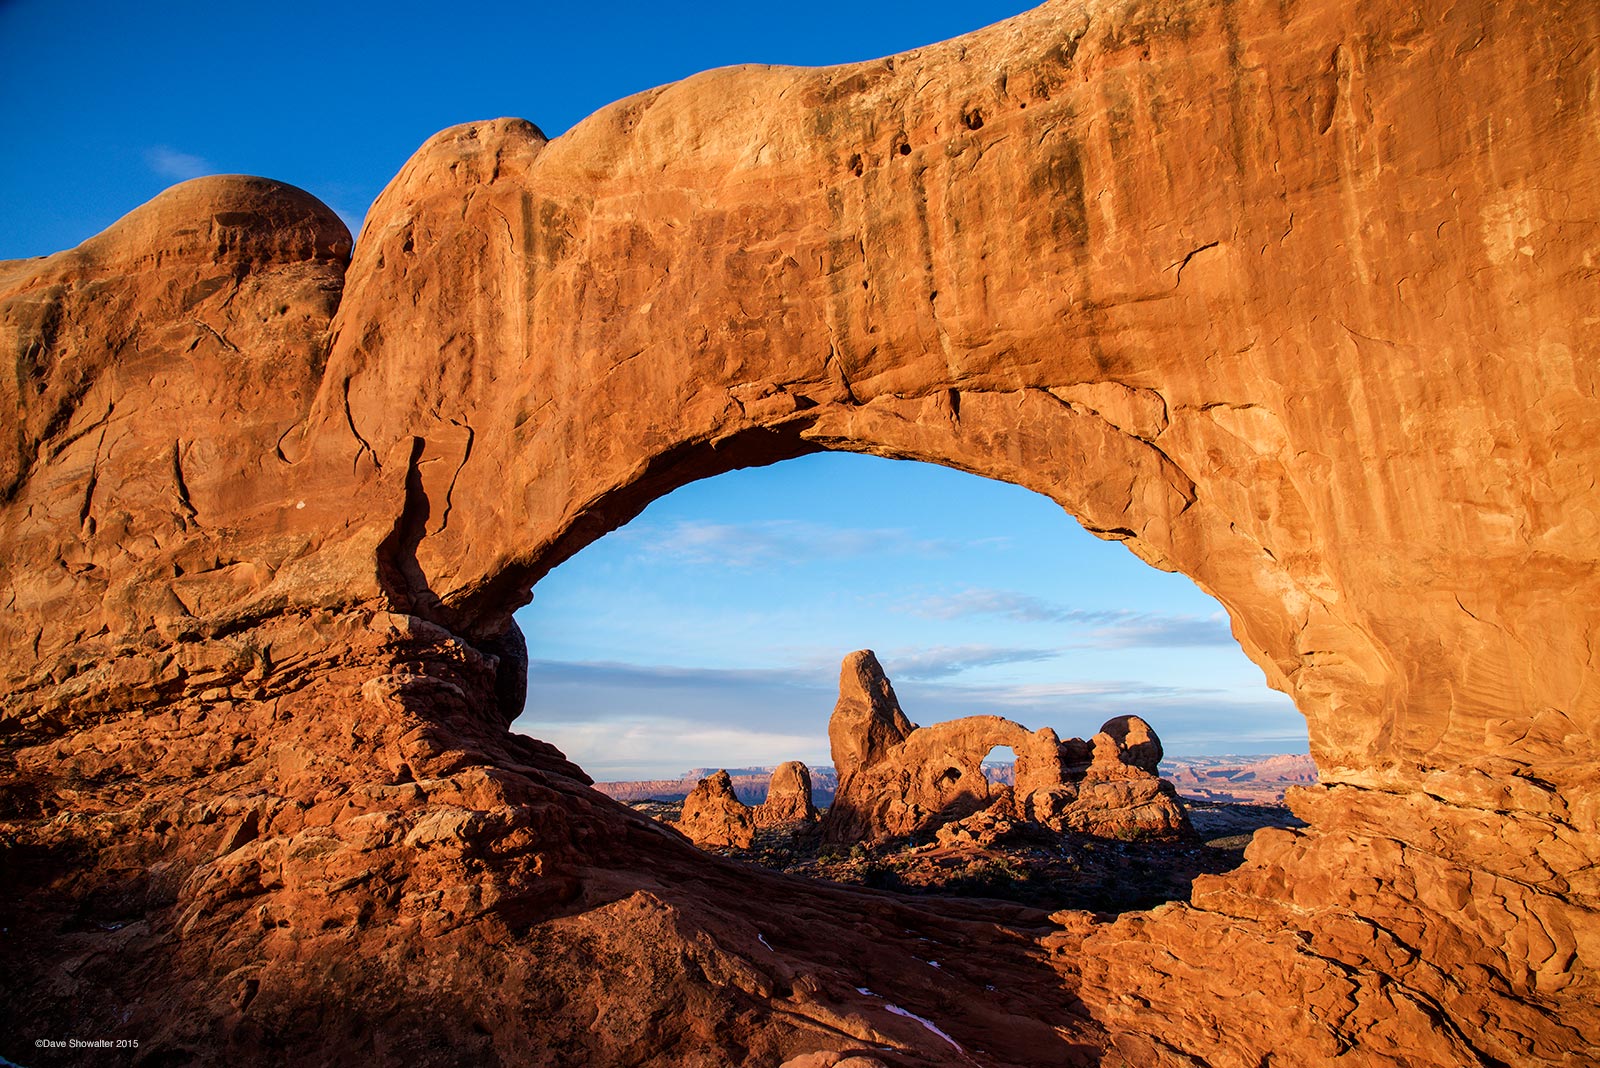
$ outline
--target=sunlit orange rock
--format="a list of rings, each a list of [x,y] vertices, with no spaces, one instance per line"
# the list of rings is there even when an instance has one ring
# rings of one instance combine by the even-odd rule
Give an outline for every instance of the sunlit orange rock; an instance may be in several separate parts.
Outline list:
[[[787,761],[776,768],[770,778],[766,796],[763,802],[752,810],[756,826],[810,826],[819,817],[813,801],[810,771],[804,763],[797,761]]]
[[[1094,1062],[1105,1049],[1133,1064],[1570,1065],[1600,1059],[1600,705],[1595,696],[1600,518],[1594,249],[1600,248],[1599,8],[1580,4],[1063,0],[959,40],[848,68],[719,70],[618,102],[552,142],[515,119],[453,127],[425,144],[375,204],[352,254],[337,218],[305,194],[261,179],[209,178],[174,188],[72,252],[0,265],[0,332],[13,372],[0,378],[0,911],[0,1054],[29,1065],[54,1063],[25,1036],[130,1035],[152,1061],[457,1063],[528,1057],[597,1065],[767,1063],[847,1048],[925,1065],[968,1062],[918,1016],[994,1064]],[[1191,902],[1104,923],[1081,914],[999,916],[798,884],[727,865],[600,797],[551,747],[509,734],[526,660],[510,615],[547,571],[679,484],[828,447],[943,463],[1032,488],[1155,566],[1184,572],[1227,607],[1240,646],[1306,715],[1321,783],[1289,794],[1307,829],[1258,834],[1240,871],[1198,884]]]
[[[1075,737],[1062,742],[1050,727],[1031,732],[1016,722],[992,715],[974,715],[919,728],[906,719],[879,662],[869,649],[846,655],[841,667],[839,697],[828,728],[835,767],[841,769],[838,788],[823,824],[824,839],[838,843],[872,842],[923,835],[992,807],[1003,798],[1013,816],[1052,828],[1118,838],[1170,837],[1190,833],[1189,823],[1172,786],[1159,778],[1160,742],[1147,722],[1134,715],[1115,717],[1087,744]],[[1014,788],[989,782],[982,767],[988,753],[1003,745],[1015,753]]]
[[[756,821],[752,810],[738,799],[734,792],[731,779],[726,770],[721,770],[700,780],[685,799],[677,828],[699,846],[729,846],[743,849],[751,846]]]

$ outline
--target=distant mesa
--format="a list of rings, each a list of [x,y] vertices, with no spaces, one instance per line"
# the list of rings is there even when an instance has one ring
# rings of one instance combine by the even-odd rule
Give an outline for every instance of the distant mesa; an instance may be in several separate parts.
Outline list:
[[[1315,785],[1320,779],[1310,754],[1277,754],[1273,755],[1239,755],[1163,756],[1158,773],[1173,785],[1181,799],[1217,803],[1282,805],[1289,787]],[[596,782],[593,788],[625,804],[646,801],[681,802],[701,779],[716,772],[717,768],[701,768],[667,779]],[[765,801],[774,766],[727,769],[736,795],[748,806],[757,807]],[[808,766],[814,805],[820,809],[831,805],[837,783],[834,769],[827,765]],[[1013,762],[984,763],[984,774],[995,784],[1013,786],[1016,774]]]
[[[1319,777],[1315,762],[1309,754],[1280,754],[1268,756],[1229,756],[1169,758],[1164,762],[1165,774],[1182,796],[1207,802],[1270,804],[1281,804],[1289,787],[1317,785]]]
[[[693,769],[675,778],[647,780],[625,780],[594,783],[594,789],[626,804],[647,801],[673,802],[684,800],[700,780],[722,770],[728,772],[736,797],[751,807],[760,806],[766,800],[776,766],[722,769],[706,768]],[[834,770],[827,766],[807,766],[807,772],[810,780],[814,807],[823,808],[832,803],[836,782]]]

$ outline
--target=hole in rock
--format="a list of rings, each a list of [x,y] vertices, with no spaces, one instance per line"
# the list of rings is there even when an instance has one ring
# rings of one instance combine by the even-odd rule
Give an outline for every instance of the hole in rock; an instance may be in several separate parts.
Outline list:
[[[981,764],[985,777],[990,783],[1005,786],[1015,785],[1016,752],[1010,746],[994,746],[983,759]]]
[[[972,892],[1058,907],[1143,908],[1186,895],[1194,874],[1231,870],[1255,827],[1292,820],[1284,809],[1242,802],[1274,800],[1262,776],[1245,770],[1262,755],[1307,753],[1306,725],[1287,697],[1271,690],[1231,636],[1226,612],[1187,578],[1150,568],[1121,545],[1096,539],[1052,501],[1029,490],[928,464],[829,451],[707,478],[659,498],[630,523],[593,543],[545,576],[517,617],[529,644],[528,702],[513,729],[556,744],[614,797],[670,819],[698,779],[727,768],[740,801],[760,803],[773,768],[789,760],[807,764],[818,809],[832,804],[837,787],[827,727],[839,693],[840,660],[854,649],[874,650],[908,720],[923,727],[971,716],[994,716],[1058,734],[1065,763],[1081,779],[1102,724],[1134,714],[1153,727],[1167,756],[1161,773],[1186,795],[1195,833],[1161,840],[1100,827],[1097,835],[1024,824],[993,842],[984,827],[948,848],[1007,853],[1008,885],[962,885],[961,867],[933,873],[918,857],[939,847],[937,827],[852,849],[813,831],[726,852],[805,874],[849,880],[851,865],[867,864],[877,885],[909,891]],[[972,794],[991,798],[971,818],[980,822],[1032,758],[980,731],[978,748],[922,768],[923,780],[967,799],[950,813],[973,814]]]

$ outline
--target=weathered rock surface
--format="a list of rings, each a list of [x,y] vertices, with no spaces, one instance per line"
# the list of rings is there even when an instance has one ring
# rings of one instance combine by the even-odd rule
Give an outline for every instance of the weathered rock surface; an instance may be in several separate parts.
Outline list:
[[[787,761],[774,770],[769,783],[765,800],[752,810],[756,826],[812,825],[817,820],[818,814],[813,800],[810,771],[804,763],[797,761]]]
[[[725,846],[747,849],[752,843],[756,821],[752,809],[739,800],[734,792],[731,778],[726,770],[719,770],[712,775],[700,780],[684,801],[677,828],[696,844],[703,846]]]
[[[1065,804],[1054,798],[1023,810],[1034,820],[1059,830],[1070,830],[1102,837],[1125,839],[1181,836],[1193,833],[1173,785],[1152,776],[1109,780],[1087,778],[1075,784],[1075,790]]]
[[[599,1064],[770,1063],[857,1043],[887,1062],[965,1063],[945,1041],[857,989],[879,990],[998,1065],[1092,1061],[1109,1044],[1130,1064],[1573,1065],[1600,1060],[1600,706],[1594,650],[1600,649],[1600,369],[1593,258],[1600,241],[1600,8],[1581,3],[1061,1],[951,43],[849,68],[720,70],[618,102],[552,143],[514,119],[456,127],[427,142],[374,205],[351,258],[338,219],[306,195],[261,179],[212,178],[176,187],[73,252],[0,264],[0,337],[15,371],[0,378],[0,845],[0,1053],[29,1065],[53,1063],[26,1035],[129,1035],[153,1062],[520,1060]],[[626,814],[548,747],[508,735],[521,663],[510,614],[548,570],[679,484],[822,447],[940,462],[1033,488],[1155,566],[1183,571],[1227,607],[1240,645],[1306,714],[1322,783],[1289,794],[1307,829],[1258,834],[1242,870],[1199,885],[1190,903],[1103,924],[1084,914],[966,916],[739,871]],[[954,964],[930,976],[921,936]]]
[[[1146,721],[1131,715],[1113,718],[1088,744],[1076,738],[1061,741],[1050,727],[1035,732],[1004,718],[982,714],[919,728],[905,718],[879,662],[869,649],[848,654],[841,668],[840,694],[829,728],[835,766],[847,767],[823,824],[824,839],[841,844],[922,835],[988,808],[1002,798],[1014,819],[1032,821],[1053,829],[1122,838],[1174,836],[1189,833],[1188,823],[1173,787],[1158,777],[1161,743]],[[1009,746],[1016,755],[1011,787],[992,783],[982,769],[985,757],[997,746]]]

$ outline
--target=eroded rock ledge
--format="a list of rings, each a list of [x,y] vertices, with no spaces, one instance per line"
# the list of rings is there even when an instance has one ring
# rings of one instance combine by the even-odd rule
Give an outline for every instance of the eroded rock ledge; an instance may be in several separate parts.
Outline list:
[[[338,219],[307,195],[264,179],[211,178],[175,187],[74,251],[0,265],[0,332],[16,371],[0,379],[1,882],[0,1054],[34,1065],[33,1035],[129,1034],[150,1060],[524,1062],[722,1065],[881,1045],[885,1062],[966,1063],[912,1012],[995,1064],[1092,1063],[1109,1047],[1130,1063],[1577,1064],[1600,1059],[1600,777],[1596,763],[1597,427],[1593,250],[1600,244],[1593,4],[1059,2],[951,43],[849,68],[720,70],[617,103],[551,143],[524,121],[475,122],[430,139],[378,200],[352,255]],[[1324,785],[1290,795],[1305,831],[1262,833],[1240,872],[1198,885],[1192,902],[1110,922],[1080,914],[967,914],[760,876],[702,856],[594,794],[551,748],[507,734],[524,658],[509,615],[550,568],[678,484],[823,447],[945,463],[1033,488],[1156,566],[1182,570],[1226,605],[1242,647],[1306,714]]]

